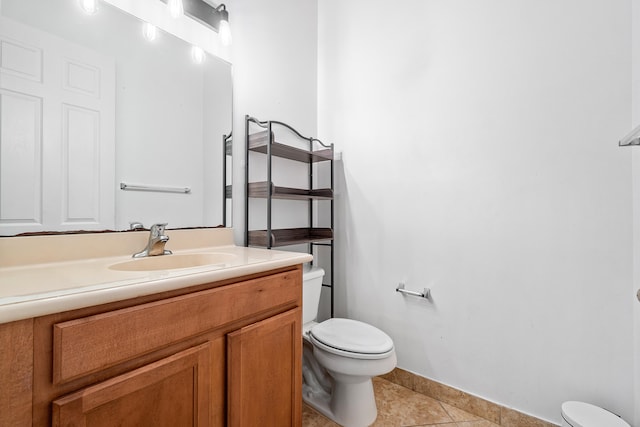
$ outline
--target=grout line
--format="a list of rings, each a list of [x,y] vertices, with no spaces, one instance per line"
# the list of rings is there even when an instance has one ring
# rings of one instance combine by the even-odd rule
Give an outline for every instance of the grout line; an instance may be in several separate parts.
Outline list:
[[[452,423],[456,424],[456,426],[458,425],[457,422],[446,408],[444,407],[443,402],[437,399],[433,399],[437,401],[444,412],[448,415],[451,420],[451,424]],[[413,391],[416,393],[417,393],[415,390]],[[442,424],[444,424],[443,422]]]

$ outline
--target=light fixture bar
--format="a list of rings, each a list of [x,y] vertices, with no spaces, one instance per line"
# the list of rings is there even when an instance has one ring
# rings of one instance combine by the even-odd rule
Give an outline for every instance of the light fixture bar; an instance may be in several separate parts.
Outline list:
[[[203,24],[208,26],[218,32],[220,31],[220,23],[224,18],[228,21],[228,13],[222,4],[216,8],[202,0],[183,0],[183,4],[184,14],[198,21]],[[167,4],[169,0],[160,0]]]

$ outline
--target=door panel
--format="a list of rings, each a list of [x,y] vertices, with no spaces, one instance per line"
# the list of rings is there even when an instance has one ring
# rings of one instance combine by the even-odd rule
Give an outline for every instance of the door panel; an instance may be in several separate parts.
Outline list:
[[[211,366],[210,344],[206,343],[179,353],[151,364],[53,401],[53,426],[79,426],[104,427],[117,425],[123,427],[151,426],[156,427],[197,426],[209,426],[210,418],[210,396]]]
[[[31,226],[38,227],[42,222],[42,134],[41,130],[42,118],[42,98],[8,90],[0,89],[0,223],[20,223]]]
[[[301,349],[302,343],[301,320],[301,309],[298,308],[243,328],[228,335],[228,374],[229,392],[228,416],[229,426],[268,426],[281,427],[301,425]]]
[[[6,235],[51,230],[114,229],[115,220],[115,61],[111,58],[53,35],[0,16],[0,198],[0,234]]]

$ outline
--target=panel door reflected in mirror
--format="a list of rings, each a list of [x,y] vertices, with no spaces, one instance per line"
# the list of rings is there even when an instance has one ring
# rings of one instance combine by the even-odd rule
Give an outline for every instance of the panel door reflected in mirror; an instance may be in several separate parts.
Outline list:
[[[3,50],[3,67],[0,79],[1,125],[0,156],[0,235],[39,231],[127,229],[130,221],[140,221],[147,227],[154,222],[169,222],[169,228],[230,225],[230,201],[226,196],[225,186],[230,186],[230,164],[223,138],[231,133],[231,65],[208,54],[200,65],[192,60],[191,45],[159,30],[153,43],[142,37],[143,25],[139,20],[105,3],[99,3],[100,9],[95,15],[84,15],[75,0],[1,0],[0,34]],[[189,188],[190,192],[120,191],[120,183],[157,187]]]

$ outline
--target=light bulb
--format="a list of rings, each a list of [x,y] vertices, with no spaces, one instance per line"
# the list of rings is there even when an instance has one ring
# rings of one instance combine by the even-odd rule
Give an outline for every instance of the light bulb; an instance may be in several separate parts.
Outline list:
[[[157,26],[156,28],[153,24],[146,22],[143,25],[143,35],[145,39],[151,42],[155,40],[157,36]]]
[[[193,45],[191,49],[191,54],[193,62],[197,64],[202,64],[204,61],[205,57],[205,53],[203,49],[198,46]]]
[[[227,46],[231,45],[232,41],[232,39],[230,27],[229,22],[226,20],[221,20],[219,24],[219,33],[220,40],[223,46]]]
[[[184,14],[183,4],[182,0],[168,0],[167,4],[169,12],[171,17],[175,19]]]
[[[80,6],[84,13],[88,15],[92,15],[96,13],[97,11],[97,0],[79,0]]]

